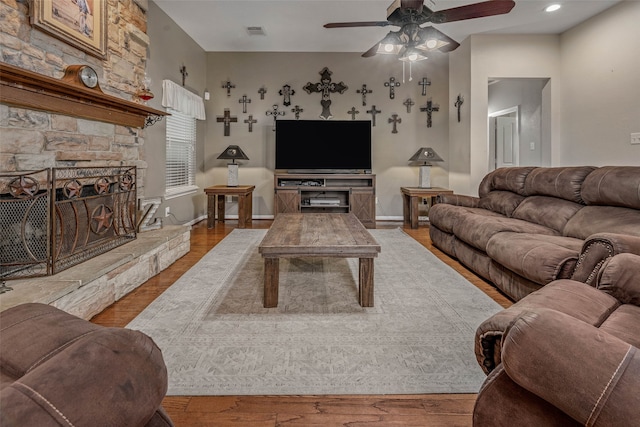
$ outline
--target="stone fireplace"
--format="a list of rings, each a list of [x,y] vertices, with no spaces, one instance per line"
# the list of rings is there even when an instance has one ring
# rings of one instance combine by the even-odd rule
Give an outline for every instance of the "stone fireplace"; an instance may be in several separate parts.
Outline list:
[[[113,249],[136,238],[137,211],[136,206],[136,167],[88,167],[52,168],[28,173],[0,174],[0,251],[3,255],[0,259],[0,280],[52,275]]]

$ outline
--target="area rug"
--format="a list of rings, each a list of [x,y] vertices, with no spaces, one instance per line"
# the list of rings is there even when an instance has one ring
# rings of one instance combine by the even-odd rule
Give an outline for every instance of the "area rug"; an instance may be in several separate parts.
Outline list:
[[[267,230],[235,229],[128,325],[151,336],[161,349],[169,372],[169,395],[396,394],[455,393],[477,392],[485,377],[476,361],[473,349],[475,328],[489,316],[501,310],[500,306],[400,229],[369,230],[381,246],[381,254],[374,261],[375,307],[363,308],[357,303],[358,259],[319,258],[281,259],[279,303],[277,308],[263,308],[263,260],[256,249]]]

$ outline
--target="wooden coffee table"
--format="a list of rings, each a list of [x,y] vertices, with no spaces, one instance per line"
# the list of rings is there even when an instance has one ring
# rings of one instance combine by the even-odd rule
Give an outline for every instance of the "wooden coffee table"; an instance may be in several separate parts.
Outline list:
[[[358,302],[363,307],[374,307],[374,259],[381,250],[380,246],[358,219],[352,213],[283,213],[276,216],[272,225],[259,246],[259,251],[264,259],[264,308],[277,307],[279,282],[279,258],[326,257],[359,258],[359,287]]]

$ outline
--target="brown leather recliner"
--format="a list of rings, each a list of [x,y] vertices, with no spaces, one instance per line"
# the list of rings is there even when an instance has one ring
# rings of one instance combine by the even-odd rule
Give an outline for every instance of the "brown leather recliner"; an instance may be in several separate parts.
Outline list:
[[[594,286],[571,280],[558,280],[527,296],[515,304],[483,322],[476,332],[476,356],[481,367],[489,374],[478,395],[474,412],[474,426],[567,426],[578,425],[601,426],[630,426],[640,420],[640,308],[640,255],[625,253],[612,256],[601,268]]]
[[[0,313],[0,425],[5,426],[150,426],[173,426],[172,422],[160,406],[167,390],[167,371],[160,350],[148,336],[140,332],[123,328],[108,328],[96,325],[48,305],[29,303],[10,308]]]

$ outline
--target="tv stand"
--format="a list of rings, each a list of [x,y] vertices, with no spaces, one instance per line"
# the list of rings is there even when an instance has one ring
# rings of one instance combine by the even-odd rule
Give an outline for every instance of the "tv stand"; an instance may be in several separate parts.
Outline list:
[[[366,228],[375,228],[375,174],[355,174],[287,173],[275,173],[274,178],[274,212],[276,216],[281,213],[305,213],[310,212],[319,213],[323,212],[332,213],[353,213]]]

